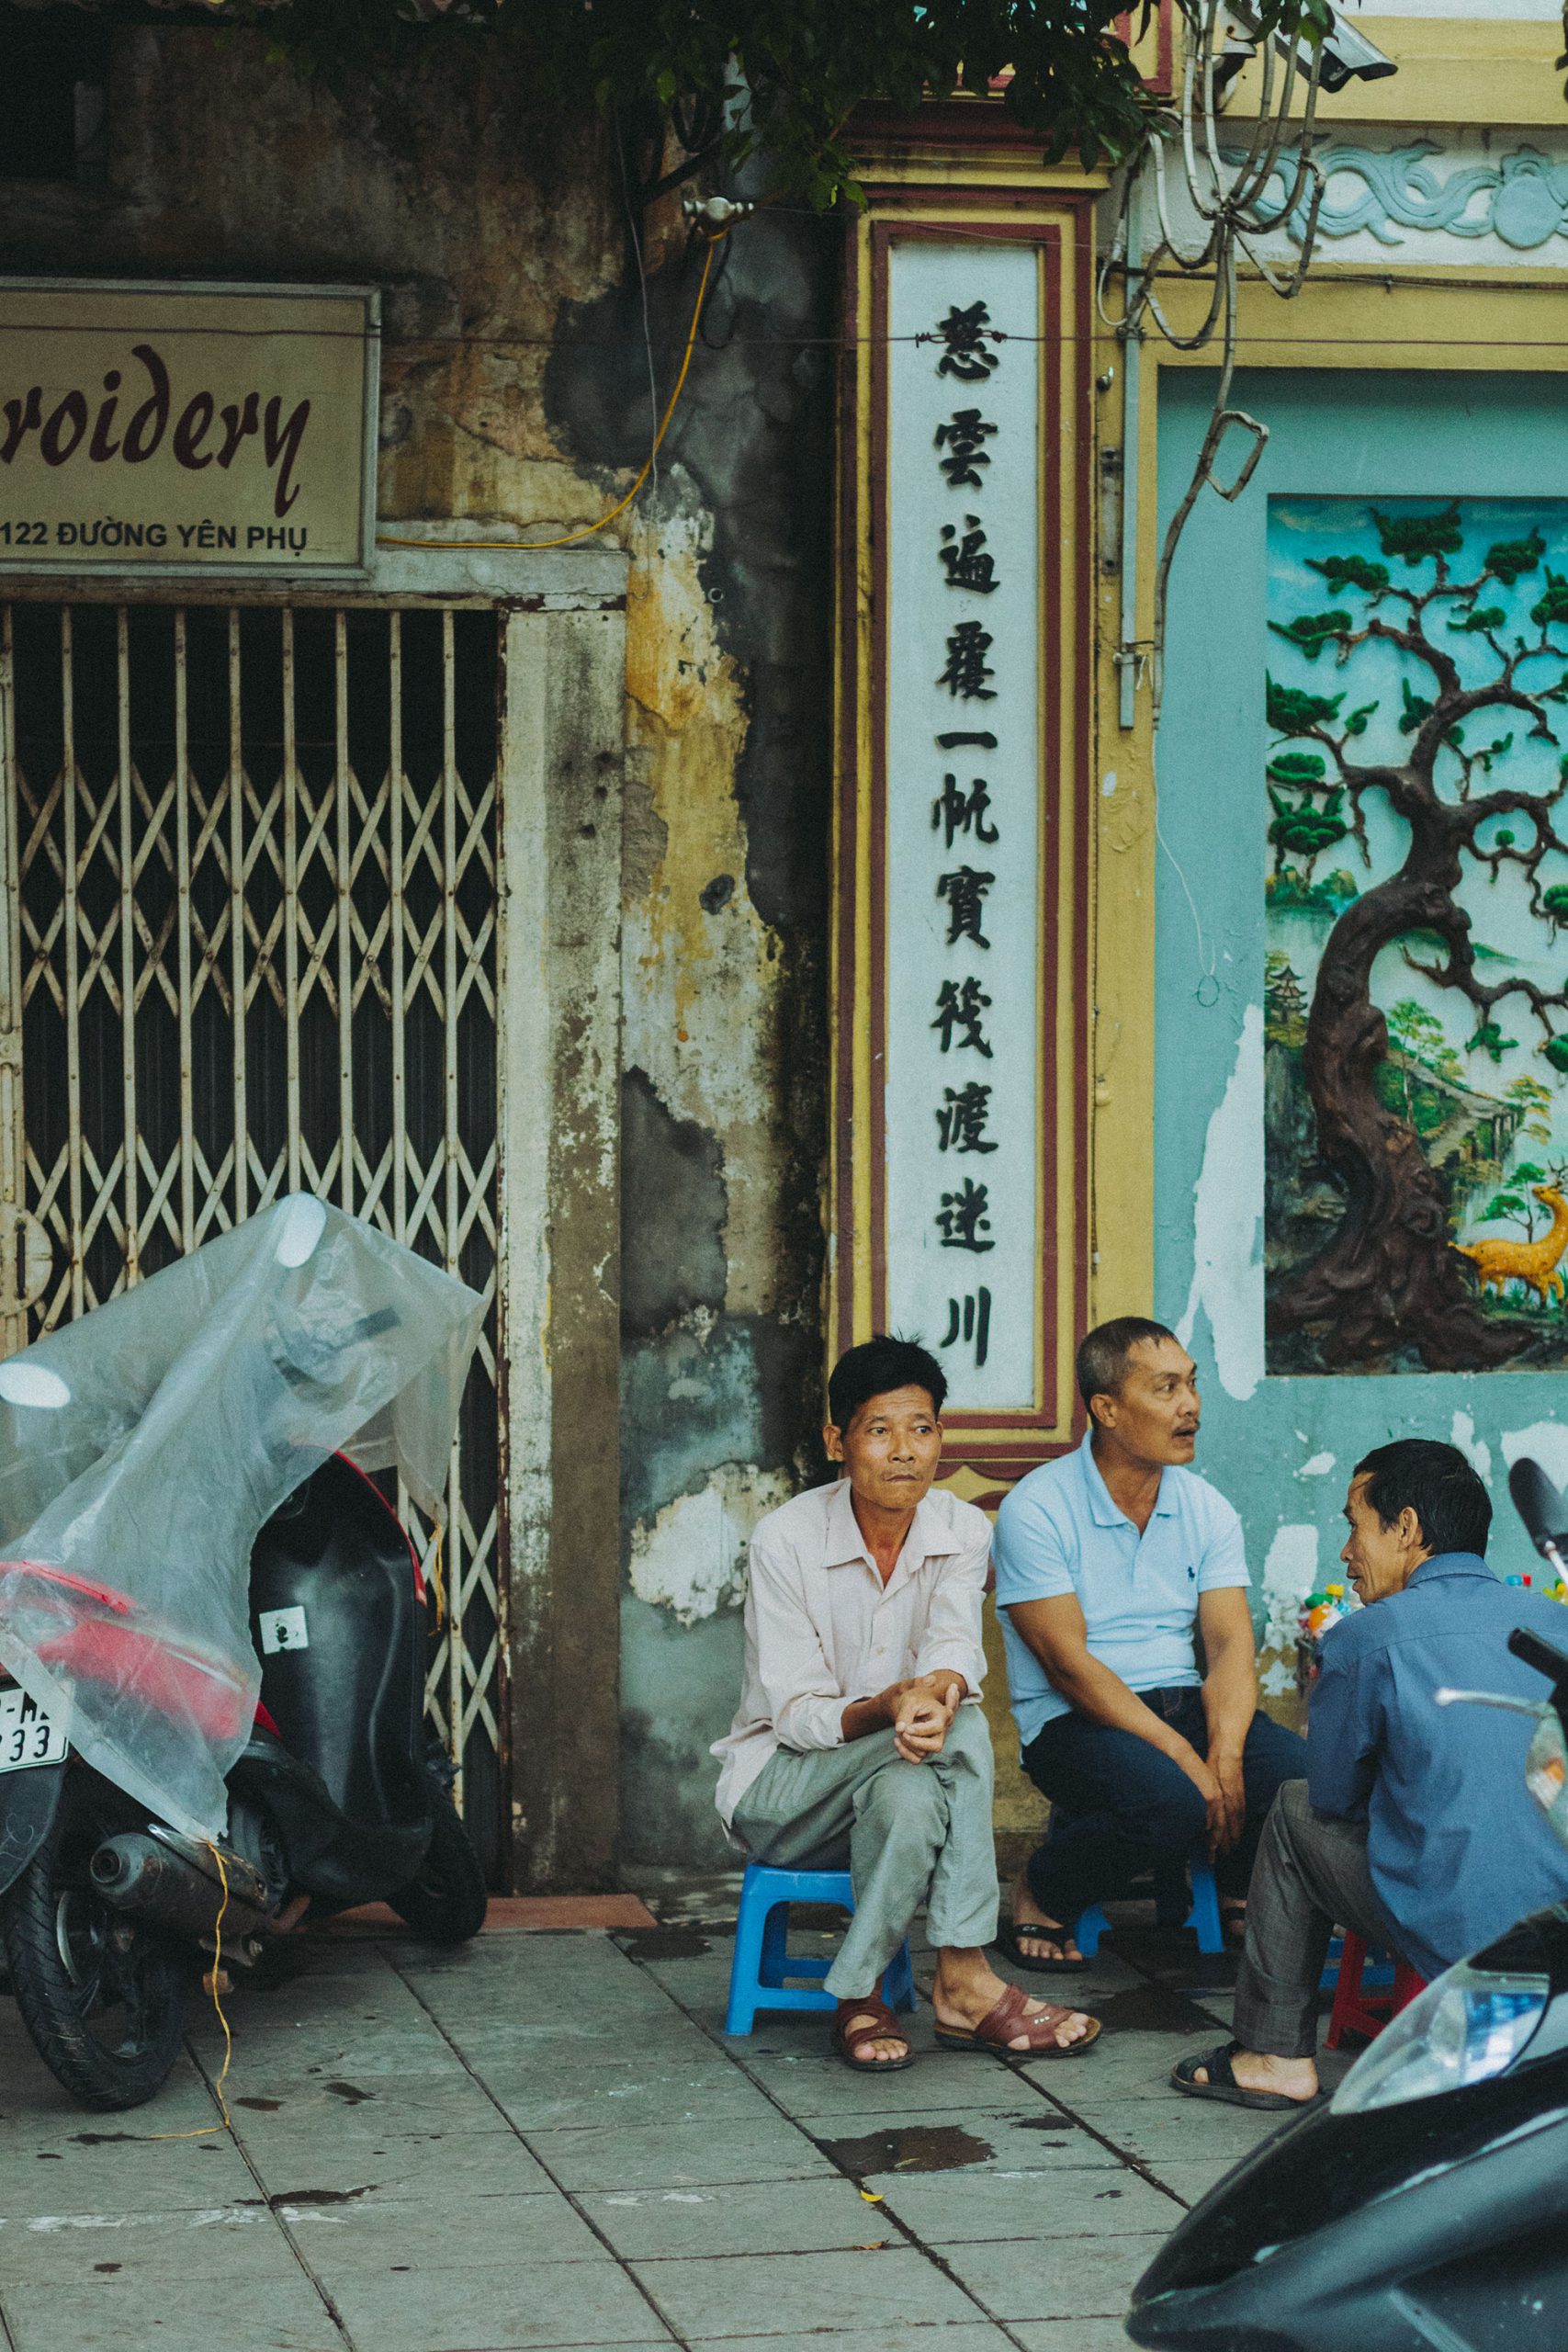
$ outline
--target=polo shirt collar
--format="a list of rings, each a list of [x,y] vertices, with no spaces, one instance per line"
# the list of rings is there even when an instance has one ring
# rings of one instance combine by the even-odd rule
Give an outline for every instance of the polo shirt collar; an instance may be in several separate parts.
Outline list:
[[[850,1480],[846,1477],[839,1481],[829,1508],[824,1544],[823,1565],[829,1568],[863,1562],[876,1573],[867,1544],[853,1510]],[[931,1507],[927,1496],[918,1506],[900,1556],[900,1565],[906,1562],[917,1569],[925,1558],[952,1555],[962,1546]]]
[[[1496,1582],[1495,1575],[1483,1556],[1470,1552],[1454,1551],[1434,1555],[1418,1566],[1407,1581],[1407,1589],[1417,1583],[1432,1582],[1447,1577],[1483,1577],[1491,1582]]]
[[[1111,1496],[1093,1453],[1093,1429],[1086,1432],[1079,1448],[1080,1464],[1090,1515],[1096,1524],[1102,1527],[1129,1526],[1133,1523]],[[1152,1516],[1171,1516],[1177,1509],[1174,1488],[1163,1471]]]

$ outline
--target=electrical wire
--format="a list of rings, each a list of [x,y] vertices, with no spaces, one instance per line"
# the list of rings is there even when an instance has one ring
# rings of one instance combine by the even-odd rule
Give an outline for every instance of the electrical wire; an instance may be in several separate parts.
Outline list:
[[[230,2073],[232,2052],[232,2035],[220,1999],[222,1947],[221,1942],[222,1923],[230,1903],[230,1884],[221,1849],[209,1839],[207,1846],[215,1861],[223,1894],[214,1926],[214,1947],[212,1967],[204,1982],[210,1994],[224,2038],[225,2052],[222,2066],[211,2086],[221,2114],[221,2128],[232,2132],[232,2119],[224,2096],[224,2086]],[[194,2131],[141,2135],[148,2142],[180,2141],[206,2138],[212,2128],[209,2125]]]
[[[614,118],[624,208],[637,267],[644,340],[649,380],[650,428],[655,435],[654,449],[657,453],[659,415],[656,376],[650,320],[648,281],[642,241],[631,199],[620,114],[617,109]],[[656,496],[659,485],[656,463],[650,475]]]
[[[458,552],[470,550],[531,552],[568,546],[602,531],[629,505],[649,476],[683,389],[695,343],[716,247],[729,233],[727,230],[707,240],[703,269],[679,373],[649,455],[629,490],[611,509],[594,522],[555,538],[541,541],[506,540],[435,539],[378,534],[377,546]]]

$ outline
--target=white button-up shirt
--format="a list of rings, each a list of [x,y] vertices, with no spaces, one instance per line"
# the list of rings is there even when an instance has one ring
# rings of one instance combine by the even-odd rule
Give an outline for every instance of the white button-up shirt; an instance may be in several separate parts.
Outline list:
[[[849,1480],[842,1479],[794,1498],[760,1521],[750,1544],[743,1690],[730,1732],[711,1749],[722,1763],[716,1801],[727,1828],[746,1791],[778,1748],[829,1749],[843,1744],[842,1714],[849,1704],[899,1681],[950,1667],[978,1694],[984,1675],[981,1614],[990,1543],[990,1524],[978,1509],[943,1491],[931,1491],[919,1503],[892,1576],[885,1586],[853,1512]]]

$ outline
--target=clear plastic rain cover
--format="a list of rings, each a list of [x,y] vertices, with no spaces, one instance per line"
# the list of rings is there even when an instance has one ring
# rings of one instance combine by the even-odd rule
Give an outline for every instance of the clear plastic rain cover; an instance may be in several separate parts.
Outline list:
[[[263,1522],[328,1454],[340,1450],[367,1471],[397,1467],[426,1515],[439,1516],[459,1402],[485,1307],[479,1295],[397,1243],[308,1194],[295,1194],[0,1364],[0,1660],[41,1707],[67,1715],[70,1741],[85,1760],[171,1826],[208,1837],[223,1831],[226,1774],[247,1741],[261,1677],[250,1634],[248,1589],[251,1547]]]

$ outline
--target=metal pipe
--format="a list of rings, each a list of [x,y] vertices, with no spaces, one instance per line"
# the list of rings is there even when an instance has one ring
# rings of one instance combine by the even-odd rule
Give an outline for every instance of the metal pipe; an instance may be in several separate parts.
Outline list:
[[[200,1937],[211,1935],[221,1913],[226,1939],[265,1931],[271,1927],[265,1882],[241,1857],[225,1851],[222,1861],[229,1882],[226,1906],[223,1885],[183,1854],[144,1833],[122,1833],[105,1841],[94,1851],[89,1867],[96,1892],[111,1905],[164,1927]]]

